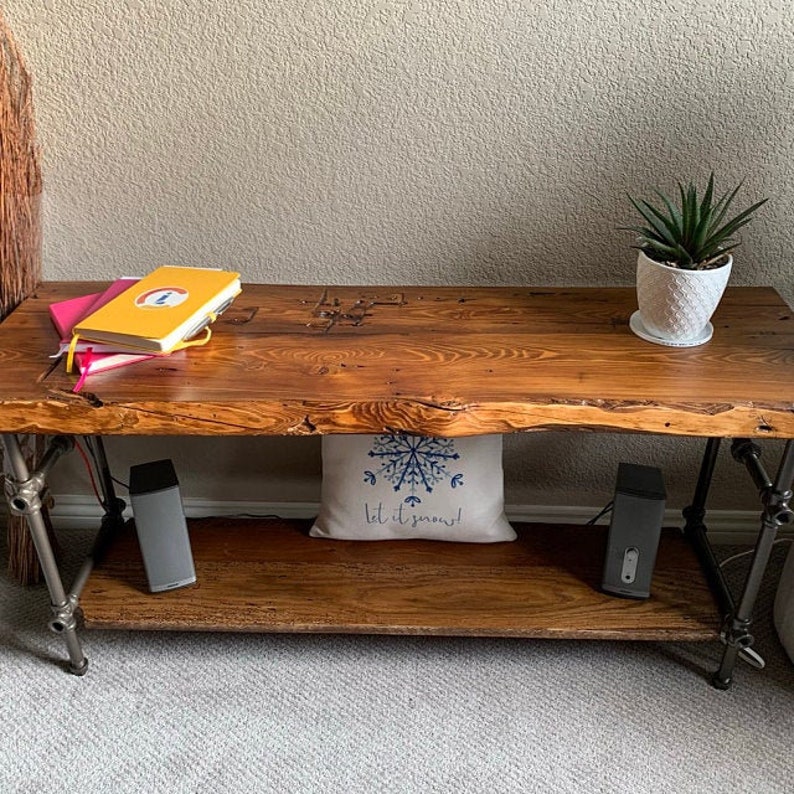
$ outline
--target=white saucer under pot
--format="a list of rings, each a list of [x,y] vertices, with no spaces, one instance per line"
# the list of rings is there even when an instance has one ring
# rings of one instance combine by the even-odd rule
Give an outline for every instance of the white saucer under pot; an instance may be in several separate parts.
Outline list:
[[[643,339],[658,344],[677,347],[688,347],[703,344],[711,338],[713,330],[710,320],[720,301],[727,285],[732,267],[732,256],[727,255],[725,264],[712,269],[702,270],[688,270],[674,267],[652,260],[640,250],[637,265],[637,294],[639,311],[632,316],[630,323],[631,330]]]

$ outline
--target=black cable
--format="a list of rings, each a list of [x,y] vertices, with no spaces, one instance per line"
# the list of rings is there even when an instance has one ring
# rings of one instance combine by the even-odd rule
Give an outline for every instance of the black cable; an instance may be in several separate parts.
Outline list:
[[[611,511],[614,505],[614,501],[610,501],[598,514],[588,521],[586,525],[592,525],[596,523],[599,519]]]

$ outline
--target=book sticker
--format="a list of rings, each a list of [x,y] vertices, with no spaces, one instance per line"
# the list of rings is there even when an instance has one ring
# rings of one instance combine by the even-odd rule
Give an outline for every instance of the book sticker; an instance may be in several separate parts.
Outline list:
[[[146,291],[137,296],[135,300],[135,306],[145,308],[161,308],[178,306],[188,298],[188,290],[180,287],[162,287]]]

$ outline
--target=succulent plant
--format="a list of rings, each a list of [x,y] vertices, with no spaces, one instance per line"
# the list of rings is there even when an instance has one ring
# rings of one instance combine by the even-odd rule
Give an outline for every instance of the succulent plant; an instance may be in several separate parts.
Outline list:
[[[702,270],[717,267],[725,262],[725,255],[740,243],[735,236],[736,232],[751,220],[753,213],[766,202],[765,198],[726,220],[729,209],[742,183],[715,201],[713,172],[701,199],[692,181],[686,187],[679,181],[680,206],[676,206],[667,196],[657,190],[656,193],[664,205],[661,209],[644,200],[637,201],[629,195],[629,199],[648,226],[623,226],[622,230],[633,231],[639,235],[636,247],[642,250],[649,258],[681,269]]]

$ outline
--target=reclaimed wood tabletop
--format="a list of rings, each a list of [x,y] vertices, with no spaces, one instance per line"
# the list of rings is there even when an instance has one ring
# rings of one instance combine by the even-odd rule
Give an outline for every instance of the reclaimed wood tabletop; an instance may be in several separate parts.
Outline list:
[[[91,282],[45,282],[0,325],[0,432],[148,435],[285,435],[398,432],[453,436],[551,429],[577,429],[729,437],[794,437],[794,316],[779,294],[771,287],[729,287],[713,319],[714,338],[699,347],[669,348],[639,339],[628,326],[637,301],[632,288],[246,285],[231,307],[214,323],[212,340],[206,345],[90,376],[81,391],[73,393],[76,376],[65,373],[64,362],[51,359],[59,340],[48,314],[49,303],[102,289],[106,284]]]

